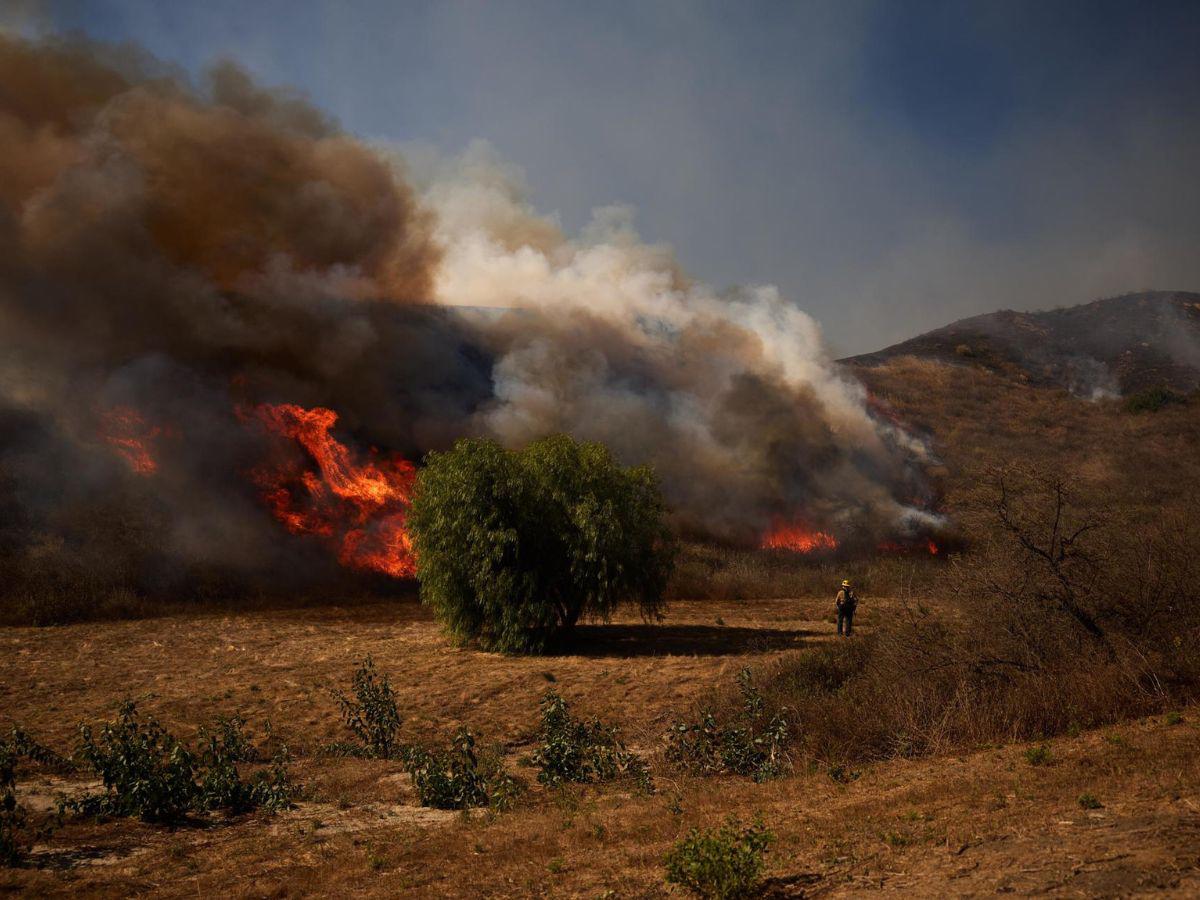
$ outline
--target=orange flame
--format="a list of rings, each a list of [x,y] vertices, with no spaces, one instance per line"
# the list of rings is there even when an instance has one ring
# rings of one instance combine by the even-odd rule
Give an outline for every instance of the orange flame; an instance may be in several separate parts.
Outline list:
[[[785,550],[801,553],[809,553],[821,550],[835,550],[839,543],[830,533],[814,530],[799,522],[788,523],[778,519],[761,543],[762,548]]]
[[[253,418],[270,433],[296,441],[316,466],[316,472],[294,461],[256,468],[251,474],[272,514],[292,533],[318,535],[334,544],[340,563],[352,568],[378,571],[397,578],[415,575],[416,561],[410,536],[405,525],[416,473],[414,465],[396,454],[381,458],[373,449],[367,461],[357,461],[351,451],[329,433],[339,418],[333,410],[319,407],[308,409],[292,404],[261,404],[250,411],[238,410],[242,419]]]
[[[136,474],[148,476],[158,472],[159,464],[151,448],[153,442],[165,434],[162,426],[150,425],[139,411],[130,406],[115,406],[102,415],[100,433],[101,438],[115,450]]]

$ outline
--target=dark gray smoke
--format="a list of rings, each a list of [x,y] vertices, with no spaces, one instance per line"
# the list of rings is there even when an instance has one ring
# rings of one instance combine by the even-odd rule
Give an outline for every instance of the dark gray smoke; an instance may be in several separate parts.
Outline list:
[[[10,571],[25,571],[37,560],[84,559],[118,583],[168,585],[198,573],[312,571],[266,512],[245,474],[269,451],[235,411],[255,403],[282,402],[335,409],[343,438],[416,457],[466,434],[487,434],[513,446],[555,430],[607,442],[625,462],[654,464],[682,529],[728,539],[756,542],[776,519],[804,521],[844,536],[898,534],[930,520],[914,508],[924,492],[916,465],[925,449],[901,431],[868,415],[863,390],[828,363],[815,323],[767,286],[721,295],[690,281],[665,249],[643,245],[619,213],[604,210],[580,240],[570,240],[524,205],[509,173],[478,149],[453,162],[413,160],[417,177],[391,153],[351,139],[298,96],[257,87],[234,65],[217,66],[200,86],[137,54],[72,43],[32,43],[0,36],[0,419],[0,500],[8,514],[0,545]]]
[[[262,457],[261,438],[233,415],[237,404],[283,401],[336,408],[347,430],[410,455],[452,441],[490,390],[488,359],[447,315],[428,304],[439,253],[431,238],[431,220],[404,182],[375,153],[341,134],[314,109],[286,93],[263,91],[232,66],[217,67],[203,86],[193,86],[138,57],[67,43],[35,45],[0,36],[0,403],[8,423],[0,440],[0,464],[28,544],[10,552],[72,559],[127,523],[138,532],[110,542],[109,567],[152,558],[154,572],[121,572],[119,578],[142,584],[184,566],[272,570],[289,548],[242,475]],[[152,479],[119,446],[136,440],[158,461]]]

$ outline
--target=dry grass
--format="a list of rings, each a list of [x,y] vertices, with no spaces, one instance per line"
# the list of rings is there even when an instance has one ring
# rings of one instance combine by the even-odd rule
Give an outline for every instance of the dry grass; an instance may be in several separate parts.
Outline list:
[[[744,549],[698,544],[684,544],[668,592],[671,598],[726,600],[762,599],[832,595],[843,578],[852,578],[860,592],[877,595],[894,596],[932,584],[945,572],[946,558],[926,555],[887,555],[841,559],[797,554],[785,551]]]
[[[1181,705],[1196,685],[1197,547],[1190,504],[1200,481],[1200,404],[1178,405],[1135,416],[1116,402],[1089,404],[1055,391],[1029,388],[974,369],[903,360],[864,373],[873,391],[933,437],[943,504],[972,542],[950,562],[909,557],[842,563],[770,553],[687,547],[672,589],[675,598],[662,625],[622,615],[609,625],[591,624],[552,657],[513,658],[452,646],[412,600],[309,605],[289,597],[240,612],[213,595],[154,619],[0,630],[0,728],[16,722],[60,751],[71,747],[75,722],[102,718],[126,695],[184,737],[220,712],[271,720],[276,735],[297,750],[296,772],[311,794],[296,812],[173,831],[127,822],[72,822],[36,849],[36,867],[0,873],[0,891],[47,895],[276,896],[661,896],[665,849],[690,828],[759,812],[781,839],[769,856],[773,895],[856,895],[873,888],[911,895],[1023,892],[1123,896],[1159,891],[1190,897],[1199,893],[1200,709]],[[537,787],[510,813],[464,817],[420,809],[399,763],[323,756],[322,746],[345,738],[332,694],[369,652],[399,692],[405,739],[441,742],[462,722],[501,745],[512,770],[526,778],[540,695],[552,684],[580,712],[620,726],[632,748],[653,755],[660,792],[643,798],[624,785],[552,791]],[[656,754],[669,723],[721,699],[742,666],[753,666],[768,703],[794,708],[796,772],[761,786],[740,778],[680,778]],[[996,513],[993,475],[1017,462],[1074,478],[1073,520],[1107,519],[1086,559],[1064,574],[1083,610],[1100,623],[1117,653],[1080,634],[1079,619],[1045,606],[1062,574],[1032,566]],[[864,593],[856,640],[834,643],[832,586],[848,573]],[[43,819],[63,781],[40,775],[22,782],[22,795]],[[1034,766],[1017,740],[1049,747],[1048,763]],[[1022,527],[1042,520],[1014,502]],[[1177,717],[1128,718],[1178,708]],[[1101,808],[1080,808],[1085,793]]]
[[[447,732],[460,720],[503,742],[515,771],[535,781],[517,762],[530,751],[539,695],[551,681],[582,712],[622,725],[636,750],[654,750],[669,722],[750,664],[760,673],[819,657],[834,640],[828,599],[675,603],[661,627],[626,618],[587,632],[574,651],[539,659],[488,654],[449,645],[424,610],[412,604],[282,610],[226,616],[192,614],[140,621],[4,631],[0,668],[2,726],[17,720],[59,750],[70,746],[73,721],[100,717],[125,692],[143,697],[143,707],[182,735],[218,713],[241,711],[257,723],[270,716],[277,736],[300,750],[295,770],[310,792],[298,810],[276,817],[246,817],[208,828],[168,830],[131,822],[71,822],[34,851],[35,867],[0,873],[0,889],[43,895],[271,896],[360,894],[370,896],[665,896],[661,860],[668,847],[691,827],[760,812],[781,839],[770,855],[771,890],[850,895],[871,887],[909,894],[990,892],[1000,889],[1125,893],[1159,885],[1183,892],[1200,887],[1194,852],[1200,779],[1196,712],[1050,741],[1052,764],[1031,768],[1020,745],[980,750],[961,756],[885,760],[848,767],[837,781],[820,765],[762,785],[735,778],[695,779],[657,770],[658,795],[639,797],[626,785],[552,791],[536,788],[510,813],[464,817],[419,809],[400,762],[323,757],[320,746],[344,736],[329,688],[346,684],[357,660],[367,652],[393,677],[409,736]],[[860,615],[863,637],[878,633],[899,611],[897,602],[867,596]],[[22,782],[26,804],[47,810],[55,793],[72,783],[35,777]],[[1098,798],[1104,809],[1082,812],[1076,801],[1083,792]]]
[[[1100,518],[1060,480],[1009,468],[1000,475],[991,501],[999,537],[952,561],[936,607],[920,595],[908,595],[870,639],[827,648],[780,662],[760,677],[770,714],[777,710],[799,726],[798,747],[806,757],[827,765],[955,751],[993,742],[1036,739],[1080,727],[1094,727],[1190,702],[1200,694],[1200,515],[1180,512],[1147,524],[1124,517]],[[717,709],[719,714],[741,702],[727,695]]]
[[[771,890],[848,896],[870,888],[912,894],[1024,891],[1124,894],[1161,886],[1183,894],[1200,888],[1194,851],[1200,796],[1199,711],[1183,709],[1183,721],[1149,720],[1050,741],[1052,763],[1032,768],[1019,745],[919,760],[895,759],[858,766],[836,782],[820,767],[758,786],[745,779],[691,779],[659,772],[659,794],[642,798],[621,785],[554,792],[535,788],[522,806],[497,816],[444,814],[419,809],[399,762],[303,756],[295,766],[311,793],[299,809],[275,818],[247,817],[204,829],[161,829],[133,822],[71,823],[36,849],[36,867],[0,873],[0,889],[38,895],[275,896],[335,895],[394,896],[666,896],[661,861],[666,849],[691,827],[760,812],[781,839],[769,855]],[[340,733],[327,685],[346,682],[355,659],[368,650],[393,677],[411,721],[424,730],[462,719],[507,740],[514,760],[526,753],[546,670],[580,711],[597,712],[650,740],[677,709],[730,679],[739,666],[781,664],[827,642],[832,631],[823,601],[676,604],[666,625],[676,642],[660,644],[635,621],[617,622],[603,639],[618,656],[570,654],[541,660],[490,655],[449,647],[419,608],[391,607],[274,612],[232,617],[196,616],[5,632],[2,709],[59,747],[70,738],[63,725],[79,715],[94,716],[125,689],[148,695],[144,707],[181,732],[216,713],[239,709],[256,718],[271,714],[278,734],[312,747]],[[880,601],[864,606],[863,631],[876,631],[894,607]],[[718,651],[708,640],[709,627],[728,629],[735,638]],[[23,781],[48,799],[62,781]],[[1104,808],[1084,812],[1076,800],[1085,791],[1098,798]]]
[[[993,530],[991,498],[987,490],[987,473],[993,468],[1019,462],[1073,477],[1084,500],[1119,509],[1133,521],[1145,523],[1188,504],[1186,487],[1200,484],[1200,404],[1172,405],[1153,413],[1138,414],[1128,411],[1120,400],[1082,401],[1061,390],[1037,388],[968,365],[954,366],[909,357],[879,367],[854,370],[875,396],[891,405],[904,421],[929,437],[942,464],[933,471],[941,486],[943,504],[969,538],[976,541]]]
[[[676,602],[662,624],[647,624],[629,614],[610,623],[582,625],[574,644],[548,657],[512,657],[456,647],[442,635],[428,610],[412,602],[267,611],[228,615],[191,613],[145,620],[0,630],[0,728],[17,722],[59,747],[71,741],[76,721],[101,717],[126,695],[142,700],[142,707],[185,736],[217,712],[241,711],[256,722],[268,717],[292,746],[305,753],[344,737],[332,688],[346,688],[359,661],[368,654],[391,678],[409,736],[445,737],[461,722],[479,729],[485,736],[518,746],[532,735],[541,696],[551,684],[583,711],[624,723],[637,744],[656,739],[673,712],[741,668],[827,640],[833,634],[829,599],[744,602]],[[866,603],[862,621],[868,628],[882,611]]]

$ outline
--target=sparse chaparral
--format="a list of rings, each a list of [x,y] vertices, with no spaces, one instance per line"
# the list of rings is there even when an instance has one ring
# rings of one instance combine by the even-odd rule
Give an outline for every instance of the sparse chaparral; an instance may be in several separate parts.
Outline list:
[[[686,3],[656,0],[580,2],[0,0],[0,897],[700,898],[1200,896],[1200,17],[1195,1],[1048,3],[1026,0]]]

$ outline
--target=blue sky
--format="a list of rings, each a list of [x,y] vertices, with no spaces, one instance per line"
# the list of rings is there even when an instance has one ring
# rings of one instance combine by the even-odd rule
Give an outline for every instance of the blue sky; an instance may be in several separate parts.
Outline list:
[[[672,244],[686,269],[715,284],[772,283],[821,322],[837,352],[862,352],[978,311],[1063,305],[1141,288],[1200,289],[1200,3],[1006,2],[485,2],[51,0],[19,4],[27,30],[80,31],[103,41],[132,41],[196,74],[217,58],[232,57],[266,83],[299,87],[352,132],[374,139],[430,142],[449,154],[482,137],[525,170],[534,204],[578,229],[597,205],[633,205],[643,237]]]

